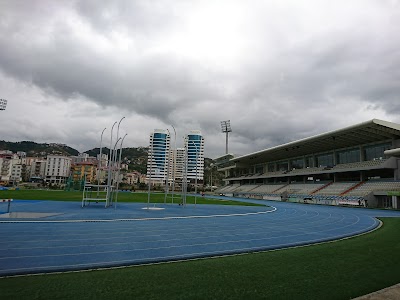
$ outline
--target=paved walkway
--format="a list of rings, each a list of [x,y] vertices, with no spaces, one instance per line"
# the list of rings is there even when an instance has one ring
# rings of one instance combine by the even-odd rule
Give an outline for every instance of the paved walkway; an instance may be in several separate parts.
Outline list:
[[[352,300],[399,300],[400,298],[400,283],[393,286],[380,290],[364,296],[358,297]]]

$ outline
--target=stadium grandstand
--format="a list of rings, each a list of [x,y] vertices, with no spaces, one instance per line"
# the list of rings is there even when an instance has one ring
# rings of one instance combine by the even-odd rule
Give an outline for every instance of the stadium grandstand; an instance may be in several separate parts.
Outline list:
[[[366,206],[371,207],[400,209],[400,124],[374,119],[359,124],[284,144],[238,157],[228,154],[215,159],[214,163],[218,166],[218,170],[225,173],[225,185],[215,191],[221,195],[239,197],[331,205]]]

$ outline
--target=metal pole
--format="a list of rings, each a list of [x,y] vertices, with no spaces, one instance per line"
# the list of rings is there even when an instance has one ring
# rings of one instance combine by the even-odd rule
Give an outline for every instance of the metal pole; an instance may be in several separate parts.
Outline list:
[[[115,150],[118,143],[121,138],[118,138],[118,139],[115,144],[113,149],[114,153],[116,150]],[[111,196],[110,200],[112,201],[110,201],[112,205],[113,199],[113,194],[115,191],[112,193],[111,192]],[[112,179],[112,182],[116,181],[115,180],[115,179],[116,178]],[[114,174],[112,174],[113,178],[115,174],[115,172],[113,172]]]
[[[185,139],[185,153],[184,170],[184,181],[183,185],[184,189],[183,194],[183,205],[186,206],[187,187],[187,181],[188,163],[188,143],[186,137]]]
[[[195,186],[195,207],[197,203],[197,185],[198,169],[197,165],[198,163],[198,148],[196,144],[195,145],[194,141],[191,141],[196,148],[196,169]]]
[[[176,131],[174,126],[172,125],[171,125],[174,131],[174,141],[173,158],[173,174],[172,191],[172,204],[174,203],[174,199],[175,185],[175,176],[176,158]]]
[[[186,139],[184,139],[184,155],[183,162],[182,179],[182,196],[181,194],[182,201],[181,199],[182,205],[184,204],[185,188],[185,184],[186,178],[185,180],[186,168],[186,155],[187,157],[186,150]]]
[[[108,164],[108,168],[107,185],[107,195],[106,206],[110,205],[109,204],[109,201],[111,185],[111,169],[112,147],[112,143],[113,129],[117,122],[114,122],[114,123],[111,130],[110,147],[109,151]]]
[[[151,184],[151,169],[150,167],[149,174],[148,189],[148,194],[147,209],[149,209],[150,200]]]
[[[121,165],[122,151],[122,145],[124,140],[127,135],[128,134],[125,134],[121,141],[120,146],[119,161],[117,165],[117,182],[116,195],[115,204],[114,208],[116,209],[118,197],[119,189],[120,170]]]
[[[148,201],[147,209],[149,209],[150,200],[151,186],[151,178],[152,168],[153,160],[154,140],[154,136],[153,139],[153,143],[151,144],[151,148],[148,150],[150,151],[150,155],[149,160],[147,166],[148,164],[147,171],[149,172],[148,189]]]
[[[97,183],[98,187],[97,192],[97,199],[99,196],[99,187],[100,183],[99,185],[100,175],[101,166],[102,152],[102,142],[103,134],[106,129],[107,128],[104,128],[101,134],[100,147],[100,151],[98,165]]]
[[[170,150],[168,146],[168,157],[166,154],[167,160],[168,158],[167,167],[167,171],[166,180],[165,191],[164,204],[166,204],[166,201],[169,189],[169,174],[170,162],[169,164],[170,160]],[[168,135],[170,138],[170,133],[168,129],[167,128]]]
[[[228,130],[226,133],[226,154],[228,154]]]
[[[213,166],[214,166],[212,162],[210,165],[211,169],[210,178],[210,190],[212,194],[212,186],[213,188],[212,180],[213,170]]]
[[[119,128],[122,121],[125,117],[122,117],[119,122],[117,128],[117,135],[116,139],[118,140],[119,136]],[[117,151],[115,151],[113,155],[113,160],[112,158],[113,165],[116,165],[117,157]]]

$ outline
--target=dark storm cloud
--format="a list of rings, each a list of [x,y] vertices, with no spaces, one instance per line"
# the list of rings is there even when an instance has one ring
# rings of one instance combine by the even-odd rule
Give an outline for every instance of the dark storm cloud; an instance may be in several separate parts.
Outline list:
[[[169,115],[172,110],[186,105],[190,105],[190,101],[200,100],[209,95],[206,84],[199,85],[193,77],[200,71],[191,72],[188,67],[175,61],[173,57],[148,57],[129,66],[123,66],[112,58],[94,54],[83,46],[74,44],[73,40],[65,36],[62,37],[53,37],[51,48],[43,49],[31,47],[29,51],[20,47],[18,43],[8,45],[0,57],[0,63],[4,71],[20,79],[25,80],[59,95],[65,99],[72,97],[76,94],[80,94],[104,106],[113,105],[126,107],[139,113],[158,117],[162,119]],[[5,36],[0,43],[5,45],[7,41]]]
[[[256,1],[251,5],[240,2],[221,1],[217,4],[200,1],[112,1],[99,5],[98,1],[29,1],[4,1],[0,3],[0,71],[8,78],[14,79],[22,85],[39,89],[46,97],[64,102],[89,101],[99,110],[122,111],[145,117],[162,125],[173,124],[183,131],[200,128],[213,144],[218,140],[223,144],[219,121],[230,119],[232,124],[231,145],[232,152],[255,151],[376,117],[388,117],[399,123],[400,101],[400,7],[397,1],[370,1],[333,4],[325,1],[304,5],[290,1]],[[237,15],[229,19],[233,7],[238,7],[239,17],[244,17],[237,27],[244,32],[230,31],[224,24],[236,25]],[[210,145],[209,150],[214,156],[220,151]],[[70,119],[75,117],[72,111],[67,113]],[[233,34],[234,38],[218,43]],[[199,19],[204,23],[189,23]],[[220,31],[213,39],[213,33]]]

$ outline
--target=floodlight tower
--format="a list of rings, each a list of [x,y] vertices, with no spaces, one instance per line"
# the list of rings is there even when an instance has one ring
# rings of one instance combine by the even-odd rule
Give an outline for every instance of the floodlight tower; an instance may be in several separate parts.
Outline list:
[[[7,102],[8,101],[4,99],[0,99],[0,110],[5,110],[6,108]]]
[[[221,121],[221,128],[223,133],[226,133],[226,154],[228,154],[228,133],[231,132],[232,132],[231,126],[230,124],[230,120],[225,120],[227,121]]]

